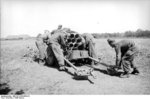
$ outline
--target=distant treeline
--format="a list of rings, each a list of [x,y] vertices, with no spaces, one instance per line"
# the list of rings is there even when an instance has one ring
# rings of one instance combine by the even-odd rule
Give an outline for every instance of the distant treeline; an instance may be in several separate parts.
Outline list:
[[[7,40],[24,40],[35,39],[35,37],[25,38],[20,37],[18,38],[0,38],[0,40],[4,41]]]
[[[93,38],[102,38],[115,37],[140,37],[144,38],[142,37],[146,38],[150,38],[150,31],[148,30],[143,30],[139,29],[136,31],[127,31],[123,33],[118,33],[120,32],[114,33],[93,33],[91,34],[95,37]]]

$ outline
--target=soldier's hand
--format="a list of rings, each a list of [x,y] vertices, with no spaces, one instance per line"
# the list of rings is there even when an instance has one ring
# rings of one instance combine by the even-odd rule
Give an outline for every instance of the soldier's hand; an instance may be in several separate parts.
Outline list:
[[[66,69],[66,67],[64,66],[60,66],[59,69],[61,71],[65,71]]]
[[[121,66],[115,66],[114,69],[116,71],[121,71],[122,70]]]

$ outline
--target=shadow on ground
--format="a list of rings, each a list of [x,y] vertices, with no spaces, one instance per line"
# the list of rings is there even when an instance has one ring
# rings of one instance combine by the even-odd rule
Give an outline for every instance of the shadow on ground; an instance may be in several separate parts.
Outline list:
[[[118,71],[118,72],[113,69],[112,67],[115,67],[115,65],[112,65],[100,62],[102,63],[99,64],[103,66],[103,68],[101,68],[101,66],[97,68],[98,67],[93,67],[95,71],[98,71],[102,73],[110,76],[114,76],[119,77],[122,72],[123,71]]]

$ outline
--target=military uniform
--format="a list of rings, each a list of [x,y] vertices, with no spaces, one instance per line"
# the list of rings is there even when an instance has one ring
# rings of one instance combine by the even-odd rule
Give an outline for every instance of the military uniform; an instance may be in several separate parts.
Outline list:
[[[64,49],[66,45],[65,44],[65,40],[64,40],[66,35],[63,33],[55,33],[55,35],[54,33],[48,41],[49,48],[50,48],[54,55],[57,61],[59,66],[64,66],[64,61],[63,56],[64,58],[63,51],[62,49]]]
[[[39,57],[40,61],[43,61],[44,62],[47,57],[48,59],[47,53],[47,49],[48,45],[47,47],[47,41],[51,36],[52,35],[48,32],[45,32],[42,36],[42,34],[37,36],[35,43],[39,51]]]
[[[137,54],[138,54],[138,50],[137,47],[136,47],[134,42],[127,40],[121,40],[121,41],[116,43],[114,42],[113,46],[114,46],[116,54],[116,66],[121,67],[121,65],[123,69],[126,74],[129,74],[131,72],[131,68],[133,68],[133,72],[140,72],[136,69],[138,68],[134,65],[134,59]]]
[[[97,59],[98,58],[96,53],[95,46],[95,39],[94,38],[91,34],[86,33],[82,34],[82,35],[85,40],[85,46],[87,47],[89,55],[90,56]]]

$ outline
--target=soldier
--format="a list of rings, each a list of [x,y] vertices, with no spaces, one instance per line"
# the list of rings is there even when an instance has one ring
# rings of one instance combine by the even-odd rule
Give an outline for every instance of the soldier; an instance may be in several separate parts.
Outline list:
[[[39,51],[39,64],[45,64],[45,60],[47,57],[47,52],[46,54],[47,46],[47,41],[51,36],[50,32],[47,30],[45,30],[43,36],[42,34],[38,34],[37,39],[36,37],[36,42],[35,42],[37,47]]]
[[[55,56],[55,58],[57,61],[58,67],[59,65],[59,70],[65,70],[64,57],[63,52],[63,48],[64,50],[66,46],[65,42],[65,38],[67,35],[67,33],[54,33],[48,41],[48,44],[49,48],[48,46],[49,50],[51,50],[52,51],[54,56]]]
[[[131,68],[133,68],[132,74],[139,74],[139,72],[137,68],[134,63],[134,59],[138,52],[137,47],[136,47],[134,42],[127,40],[122,40],[119,42],[114,41],[116,40],[109,39],[107,40],[110,46],[115,49],[116,55],[116,66],[117,68],[121,68],[121,65],[124,71],[125,72],[121,74],[120,77],[123,78],[128,78],[130,73],[131,73]]]
[[[96,59],[98,59],[95,48],[95,41],[94,37],[90,34],[89,33],[85,33],[83,34],[82,35],[82,36],[85,40],[85,46],[89,48],[86,49],[88,49],[89,55],[90,56]],[[96,63],[95,62],[95,64],[96,64]]]
[[[57,32],[57,33],[62,29],[62,25],[58,25],[58,28],[52,31],[51,34],[53,34]]]

